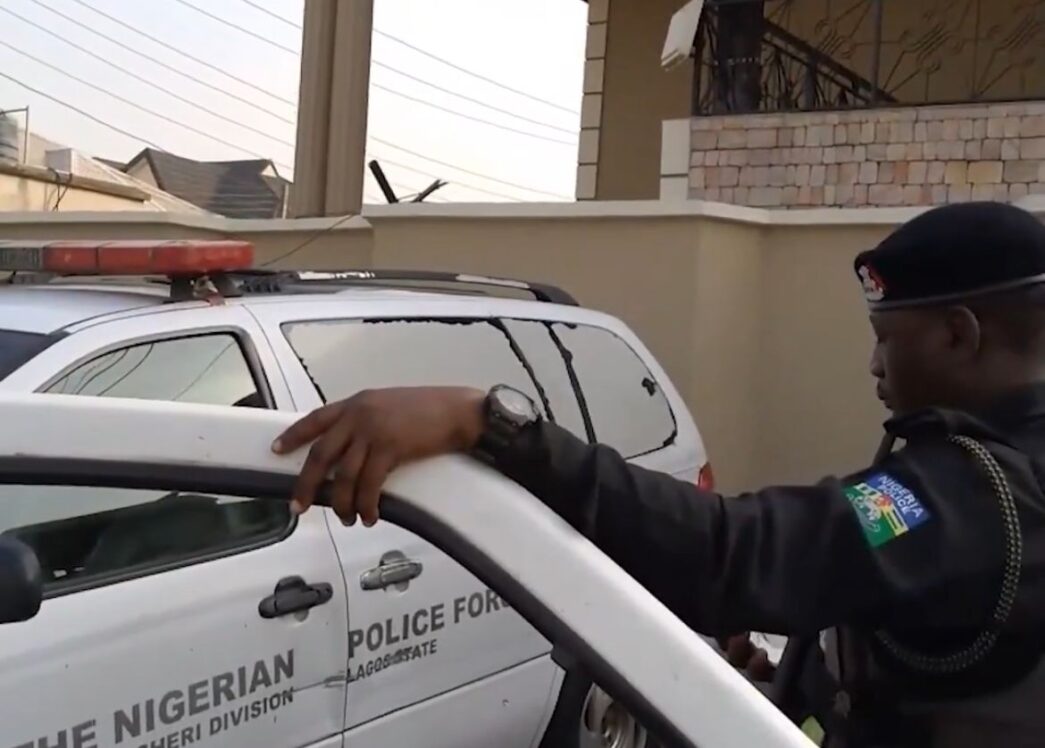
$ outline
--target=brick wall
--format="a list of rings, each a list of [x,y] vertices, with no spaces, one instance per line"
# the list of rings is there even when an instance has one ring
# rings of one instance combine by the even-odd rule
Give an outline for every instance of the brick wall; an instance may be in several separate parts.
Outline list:
[[[1014,201],[1029,194],[1045,194],[1045,101],[974,106],[942,106],[858,111],[703,117],[691,121],[689,183],[689,198],[763,207],[810,207],[917,206],[978,199]]]

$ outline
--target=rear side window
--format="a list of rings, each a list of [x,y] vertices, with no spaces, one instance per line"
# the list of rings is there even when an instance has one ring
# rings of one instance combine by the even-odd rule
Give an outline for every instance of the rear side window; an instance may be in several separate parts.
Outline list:
[[[584,416],[587,411],[594,440],[612,446],[628,458],[653,452],[674,442],[676,422],[666,397],[639,356],[621,338],[602,328],[516,319],[397,319],[393,320],[335,320],[286,323],[283,331],[325,402],[345,398],[363,390],[399,386],[468,386],[485,390],[496,384],[506,384],[527,393],[554,421],[586,441],[589,436]]]
[[[664,448],[673,442],[677,434],[676,421],[666,395],[638,354],[622,339],[608,330],[592,326],[557,323],[550,324],[551,331],[569,357],[581,389],[597,441],[612,447],[629,459]]]
[[[541,384],[556,423],[570,431],[579,438],[590,441],[583,413],[570,376],[562,350],[556,345],[548,324],[542,321],[506,319],[504,324],[519,346],[532,368],[536,379]]]
[[[71,370],[47,387],[45,391],[54,393],[170,401],[217,405],[265,407],[249,365],[237,338],[229,332],[159,340],[137,344],[102,354]]]
[[[525,363],[514,347],[514,342],[498,320],[396,319],[392,320],[341,320],[288,323],[283,326],[285,335],[325,401],[341,399],[367,389],[402,386],[469,386],[485,390],[501,382],[524,392],[539,404],[543,401]]]

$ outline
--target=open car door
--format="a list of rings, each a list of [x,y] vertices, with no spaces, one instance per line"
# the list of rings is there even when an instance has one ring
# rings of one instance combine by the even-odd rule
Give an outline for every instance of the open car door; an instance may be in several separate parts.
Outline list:
[[[335,724],[346,678],[343,580],[324,577],[329,538],[314,527],[302,535],[316,552],[265,556],[265,549],[297,537],[297,529],[269,535],[273,507],[284,507],[304,454],[281,458],[270,453],[269,442],[297,416],[280,412],[61,395],[3,395],[0,404],[0,532],[13,534],[48,557],[41,564],[58,576],[34,620],[0,626],[0,706],[4,715],[4,742],[14,745],[267,745],[339,745]],[[776,748],[810,746],[809,740],[712,649],[602,553],[519,486],[465,457],[445,457],[402,468],[389,479],[381,519],[396,523],[440,547],[487,584],[553,643],[560,656],[578,661],[606,691],[618,698],[667,746],[711,748]],[[157,560],[150,549],[119,548],[129,568],[159,568],[154,576],[182,576],[159,597],[146,572],[97,578],[108,597],[94,600],[101,613],[74,608],[74,590],[93,587],[80,562],[57,563],[44,537],[75,517],[105,515],[107,494],[146,491],[166,497],[191,495],[206,533],[209,522],[232,522],[257,543],[244,549],[218,549],[196,558],[183,549],[158,546],[169,555]],[[221,620],[206,621],[228,588],[244,597],[242,586],[229,585],[229,575],[278,562],[286,566],[256,580],[248,618],[224,628]],[[195,635],[148,652],[153,630],[168,628],[177,594],[193,600],[192,615],[177,624]],[[259,627],[285,628],[285,646],[268,651],[236,651],[239,641],[260,642]],[[102,615],[123,639],[114,642],[106,630],[70,642],[46,641],[74,630],[91,632],[93,615]],[[142,654],[132,662],[116,661],[126,640],[143,642]],[[135,597],[120,598],[116,590],[137,584]],[[296,522],[331,511],[317,506]],[[256,559],[238,567],[227,562],[252,555]]]

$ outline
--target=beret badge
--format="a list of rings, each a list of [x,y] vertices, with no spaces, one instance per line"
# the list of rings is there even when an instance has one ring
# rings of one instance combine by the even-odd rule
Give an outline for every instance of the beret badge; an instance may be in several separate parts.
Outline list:
[[[884,299],[886,291],[885,286],[880,277],[869,264],[863,264],[858,268],[857,272],[861,282],[866,299],[870,302],[878,302]]]

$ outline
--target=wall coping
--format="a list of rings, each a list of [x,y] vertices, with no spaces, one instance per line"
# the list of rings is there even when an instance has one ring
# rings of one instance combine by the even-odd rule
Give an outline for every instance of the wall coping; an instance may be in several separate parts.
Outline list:
[[[313,217],[294,219],[233,219],[216,215],[160,212],[124,211],[82,211],[38,212],[17,211],[13,212],[0,212],[0,236],[5,226],[24,224],[53,225],[57,227],[87,224],[101,225],[105,224],[134,225],[171,225],[230,234],[268,232],[272,233],[309,231],[370,229],[372,225],[362,216]]]
[[[897,207],[779,209],[767,209],[696,200],[652,201],[585,201],[574,203],[419,204],[415,203],[364,207],[363,216],[374,224],[388,218],[418,217],[456,219],[564,219],[581,217],[613,219],[618,218],[678,218],[701,217],[717,220],[771,226],[820,225],[895,225],[906,221],[929,209],[933,206]],[[1045,216],[1045,195],[1026,196],[1014,204]]]
[[[652,201],[584,201],[573,203],[407,203],[392,205],[364,206],[363,216],[315,217],[292,219],[232,219],[219,216],[135,211],[91,212],[18,212],[0,213],[0,237],[5,226],[31,224],[67,227],[84,224],[134,226],[169,225],[235,235],[249,233],[284,233],[332,230],[365,230],[390,219],[419,218],[448,220],[566,220],[574,218],[626,219],[657,218],[702,218],[760,226],[879,226],[900,224],[928,210],[929,206],[912,207],[773,209],[757,208],[696,200]],[[1045,218],[1045,195],[1031,195],[1018,200],[1015,204]]]
[[[142,202],[147,201],[150,196],[147,192],[134,186],[107,181],[74,173],[65,172],[29,164],[0,162],[0,173],[51,185],[58,184],[62,187],[71,187],[86,191]]]

